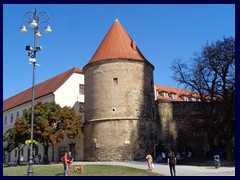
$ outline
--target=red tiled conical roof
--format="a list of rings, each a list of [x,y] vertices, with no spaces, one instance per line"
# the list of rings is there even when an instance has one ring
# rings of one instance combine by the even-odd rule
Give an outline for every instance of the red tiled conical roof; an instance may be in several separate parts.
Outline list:
[[[136,44],[131,38],[118,20],[116,20],[113,24],[101,43],[100,45],[91,59],[88,64],[99,61],[111,59],[130,59],[143,61],[147,61],[140,51],[137,47]]]

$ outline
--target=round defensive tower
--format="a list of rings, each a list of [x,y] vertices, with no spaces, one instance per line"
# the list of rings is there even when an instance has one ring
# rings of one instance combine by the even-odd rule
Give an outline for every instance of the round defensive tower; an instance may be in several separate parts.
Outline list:
[[[107,161],[126,160],[141,159],[145,157],[147,150],[151,149],[154,145],[156,137],[153,135],[156,133],[157,125],[154,109],[154,88],[153,73],[154,67],[151,63],[147,61],[131,38],[117,19],[113,24],[88,64],[84,66],[83,70],[85,77],[85,113],[84,117],[85,121],[84,126],[84,159],[91,161]]]

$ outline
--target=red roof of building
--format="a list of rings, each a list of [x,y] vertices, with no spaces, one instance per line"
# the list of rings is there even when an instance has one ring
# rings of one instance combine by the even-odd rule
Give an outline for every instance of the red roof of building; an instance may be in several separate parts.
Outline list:
[[[118,20],[116,20],[112,25],[108,32],[104,38],[100,45],[91,59],[88,63],[87,65],[95,62],[100,61],[112,59],[128,59],[144,61],[148,62],[142,54],[136,45],[136,42],[131,39],[131,38]]]
[[[73,73],[82,73],[82,69],[75,67],[71,69],[54,77],[47,80],[39,84],[35,85],[35,99],[39,98],[52,93],[56,91]],[[160,85],[156,85],[156,89],[158,93],[157,98],[158,100],[177,101],[185,101],[184,96],[188,98],[188,101],[193,101],[193,97],[194,98],[198,99],[199,98],[198,94],[194,92],[176,88]],[[3,101],[3,111],[5,111],[20,105],[31,101],[32,99],[32,88],[30,88],[22,92]],[[176,99],[174,98],[174,94],[176,95]],[[164,97],[164,92],[167,93]]]
[[[156,85],[156,89],[158,93],[157,95],[157,99],[159,100],[176,101],[198,101],[200,97],[199,97],[198,93],[181,89],[175,88],[170,87],[161,85]]]
[[[47,80],[39,84],[35,85],[35,99],[42,97],[48,94],[50,94],[56,91],[73,73],[82,73],[82,70],[79,68],[75,67],[71,69],[54,77]],[[30,88],[22,92],[3,101],[3,111],[5,111],[20,105],[28,102],[32,101],[32,88]]]

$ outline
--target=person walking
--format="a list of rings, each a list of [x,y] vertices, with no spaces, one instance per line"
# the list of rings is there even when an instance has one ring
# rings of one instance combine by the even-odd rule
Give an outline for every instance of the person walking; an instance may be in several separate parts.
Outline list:
[[[150,171],[152,171],[153,167],[152,168],[153,159],[152,154],[151,156],[150,152],[148,152],[146,158],[149,172]]]
[[[162,162],[166,163],[166,155],[163,151],[161,155],[162,157]]]
[[[172,175],[176,176],[176,172],[175,168],[176,162],[176,158],[173,152],[172,151],[171,149],[168,155],[167,164],[169,165],[171,176],[174,176]]]
[[[38,156],[39,162],[40,165],[41,161],[42,157],[40,153]]]
[[[69,151],[68,154],[68,163],[67,161],[68,165],[68,174],[70,174],[70,169],[72,165],[72,163],[74,159],[71,153],[71,151]]]
[[[68,169],[68,165],[67,160],[68,162],[67,151],[66,153],[65,151],[64,156],[62,156],[61,160],[63,164],[64,168],[64,173],[63,171],[64,176],[67,176]]]

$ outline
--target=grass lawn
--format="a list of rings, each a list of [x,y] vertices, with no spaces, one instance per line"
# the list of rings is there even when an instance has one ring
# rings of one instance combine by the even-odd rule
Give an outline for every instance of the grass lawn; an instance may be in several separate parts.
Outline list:
[[[74,164],[71,168],[71,172],[69,176],[162,176],[159,174],[140,169],[138,169],[130,167],[121,166],[103,165],[97,165],[91,164],[93,165],[85,165],[83,175],[79,172],[73,173],[74,168],[78,166]],[[33,176],[63,176],[63,166],[61,165],[34,165],[33,168]],[[4,167],[3,170],[3,176],[27,176],[27,172],[28,166],[15,166],[13,167]]]

